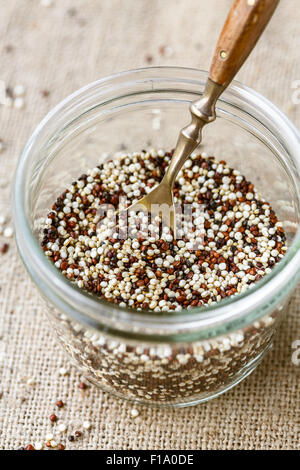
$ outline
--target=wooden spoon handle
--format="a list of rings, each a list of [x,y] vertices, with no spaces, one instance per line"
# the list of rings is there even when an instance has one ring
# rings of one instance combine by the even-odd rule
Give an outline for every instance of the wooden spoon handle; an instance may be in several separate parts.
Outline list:
[[[210,70],[210,79],[222,86],[227,86],[234,77],[254,47],[278,4],[280,0],[235,0],[229,13],[218,41]]]

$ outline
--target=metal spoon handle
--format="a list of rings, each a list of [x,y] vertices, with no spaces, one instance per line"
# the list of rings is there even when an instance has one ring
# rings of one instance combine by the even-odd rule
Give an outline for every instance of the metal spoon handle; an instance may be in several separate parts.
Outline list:
[[[188,157],[201,141],[202,137],[202,129],[204,125],[216,119],[215,109],[216,101],[234,77],[254,47],[278,4],[280,0],[235,0],[227,18],[219,38],[211,65],[209,77],[202,98],[192,103],[190,109],[192,120],[190,124],[181,130],[174,153],[168,169],[164,177],[164,181],[172,187],[179,171]]]

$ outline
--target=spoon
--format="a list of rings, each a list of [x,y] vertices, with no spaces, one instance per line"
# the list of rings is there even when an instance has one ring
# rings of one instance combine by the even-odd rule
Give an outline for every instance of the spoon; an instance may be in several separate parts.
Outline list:
[[[145,211],[150,212],[152,216],[161,215],[163,222],[172,229],[175,235],[175,210],[172,189],[176,178],[180,170],[187,159],[202,140],[202,127],[216,119],[215,109],[217,100],[232,80],[254,47],[278,4],[280,0],[235,0],[224,25],[217,44],[202,98],[192,103],[190,107],[191,123],[180,131],[177,143],[169,166],[160,184],[145,196],[127,208],[126,211]]]

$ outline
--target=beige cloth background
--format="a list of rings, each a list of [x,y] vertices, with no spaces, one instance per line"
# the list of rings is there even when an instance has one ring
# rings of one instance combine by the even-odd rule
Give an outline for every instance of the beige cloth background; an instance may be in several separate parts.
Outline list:
[[[295,291],[288,314],[274,347],[262,364],[250,377],[233,390],[213,401],[193,408],[178,410],[161,410],[142,407],[136,420],[131,417],[132,405],[105,394],[92,385],[83,396],[78,387],[80,376],[52,337],[44,317],[38,292],[29,279],[11,240],[9,252],[0,256],[0,389],[3,395],[0,401],[0,449],[10,449],[45,440],[47,433],[53,432],[57,441],[65,443],[69,449],[300,449],[299,436],[299,387],[300,367],[292,364],[292,342],[300,338],[300,290]],[[10,197],[14,170],[23,146],[42,117],[65,96],[87,83],[116,71],[149,65],[176,65],[207,68],[223,21],[231,0],[70,0],[55,0],[49,9],[38,0],[0,0],[0,77],[9,87],[20,83],[26,86],[26,107],[22,110],[0,106],[0,137],[7,147],[0,155],[0,214],[11,215]],[[254,54],[239,75],[240,79],[274,101],[299,127],[300,123],[299,105],[292,105],[292,82],[300,78],[300,40],[299,29],[300,13],[298,0],[283,0]],[[88,419],[93,427],[73,444],[64,437],[59,439],[56,427],[50,424],[49,415],[56,411],[55,403],[59,398],[66,402],[66,407],[56,412],[68,427],[68,435],[76,429],[82,429],[82,422]],[[63,377],[57,374],[60,366],[68,367],[70,374]],[[161,45],[170,47],[166,56],[161,54]],[[28,378],[35,379],[35,385],[27,385]],[[44,89],[50,92],[48,97],[41,96]]]

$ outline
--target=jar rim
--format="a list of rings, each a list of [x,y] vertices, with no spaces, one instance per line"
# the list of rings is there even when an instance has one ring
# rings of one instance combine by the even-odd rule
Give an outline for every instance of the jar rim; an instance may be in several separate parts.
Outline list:
[[[157,331],[158,336],[175,334],[180,330],[182,334],[193,331],[212,332],[216,335],[222,333],[224,328],[228,331],[235,325],[251,322],[260,316],[272,298],[285,295],[291,288],[286,286],[293,280],[295,284],[300,271],[300,229],[298,229],[291,244],[282,260],[265,276],[250,289],[239,295],[230,297],[210,306],[195,307],[188,310],[184,309],[175,313],[139,311],[122,307],[92,296],[68,281],[46,257],[30,226],[29,218],[27,217],[25,203],[26,173],[27,163],[37,138],[48,123],[74,101],[79,99],[95,88],[113,84],[121,79],[136,81],[136,74],[155,74],[158,78],[172,80],[177,73],[188,74],[190,78],[182,78],[184,82],[199,81],[208,75],[206,71],[183,67],[169,67],[161,66],[143,68],[116,73],[86,85],[67,97],[49,112],[40,123],[25,146],[17,167],[14,186],[14,212],[17,243],[21,257],[28,271],[40,288],[55,305],[65,310],[80,321],[98,328],[104,328],[114,333],[116,321],[127,333],[135,331],[132,336],[140,336],[139,331]],[[234,80],[228,88],[242,99],[245,107],[249,103],[263,110],[265,115],[271,117],[277,127],[300,147],[300,135],[296,128],[282,112],[268,100],[252,89]],[[119,87],[115,84],[117,93]]]

